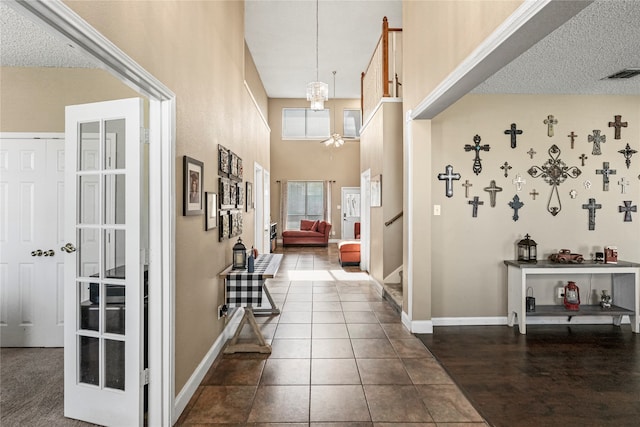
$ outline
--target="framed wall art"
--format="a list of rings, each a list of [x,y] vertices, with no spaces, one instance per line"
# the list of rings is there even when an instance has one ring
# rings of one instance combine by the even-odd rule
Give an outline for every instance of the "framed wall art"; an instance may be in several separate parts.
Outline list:
[[[241,181],[243,177],[243,166],[242,159],[238,157],[237,164],[237,176]]]
[[[241,235],[242,233],[243,220],[242,211],[237,210],[233,210],[229,212],[230,218],[230,231],[229,237],[235,237]]]
[[[231,194],[231,190],[232,182],[227,178],[219,178],[219,189],[220,209],[229,209],[235,207],[235,199],[232,199]]]
[[[247,181],[246,184],[246,190],[245,194],[246,204],[246,212],[248,212],[253,209],[254,205],[253,204],[253,196],[252,183]]]
[[[227,177],[230,171],[229,156],[229,150],[222,145],[218,145],[218,165],[219,175]]]
[[[382,180],[381,173],[371,178],[370,184],[371,188],[371,207],[381,207],[381,190],[382,192],[381,181]]]
[[[238,182],[240,183],[236,183],[236,208],[240,209],[244,209],[243,208],[245,204],[245,190],[242,182]]]
[[[234,153],[230,151],[229,150],[229,155],[230,169],[229,174],[231,178],[237,178],[238,176],[238,156]]]
[[[212,192],[205,192],[205,199],[206,202],[205,207],[205,231],[217,228],[218,224],[217,194]]]
[[[221,211],[219,217],[219,242],[224,240],[229,239],[230,235],[229,236],[230,230],[230,216],[228,211]]]
[[[204,168],[203,162],[184,155],[183,162],[183,215],[200,215],[204,213],[204,204],[203,184],[204,180],[203,176]]]

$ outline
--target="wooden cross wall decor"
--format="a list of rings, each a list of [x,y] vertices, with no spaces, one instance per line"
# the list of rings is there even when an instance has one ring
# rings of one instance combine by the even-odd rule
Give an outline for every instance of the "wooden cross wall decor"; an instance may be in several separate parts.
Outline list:
[[[507,177],[508,177],[508,171],[513,168],[505,161],[503,165],[499,168],[502,169],[504,172],[504,176]]]
[[[490,205],[492,208],[496,206],[496,194],[497,192],[501,192],[503,190],[501,187],[497,187],[496,184],[495,180],[491,180],[490,182],[490,186],[489,187],[485,187],[484,190],[485,191],[490,193]]]
[[[609,127],[613,127],[615,128],[614,135],[614,139],[618,140],[621,139],[621,129],[622,127],[626,127],[628,126],[628,122],[621,122],[621,115],[614,115],[614,120],[615,121],[607,123]]]
[[[588,230],[595,230],[595,222],[596,210],[602,208],[602,204],[597,204],[595,198],[588,198],[589,204],[583,204],[582,207],[584,209],[588,209],[589,212],[588,217]]]
[[[632,155],[637,153],[637,151],[633,149],[632,150],[630,146],[627,142],[625,149],[617,151],[624,156],[627,169],[629,169],[630,165],[631,157]]]
[[[438,174],[438,180],[446,181],[446,188],[445,195],[449,198],[453,196],[453,180],[459,180],[462,176],[458,173],[453,173],[453,166],[447,165],[445,168],[445,173]]]
[[[540,194],[534,189],[533,190],[533,191],[529,193],[532,196],[533,200],[536,200],[536,196]]]
[[[468,198],[469,196],[469,188],[473,186],[468,180],[465,180],[465,183],[462,184],[463,187],[465,187],[465,198]]]
[[[530,148],[530,150],[526,153],[529,154],[531,159],[533,159],[533,156],[538,153],[532,149],[534,148]]]
[[[510,141],[512,150],[513,149],[515,149],[517,144],[517,135],[521,135],[523,132],[522,130],[518,130],[516,125],[517,124],[513,123],[510,125],[510,129],[505,130],[503,134],[510,135]]]
[[[593,143],[593,147],[592,152],[593,155],[601,155],[601,144],[606,142],[606,135],[601,135],[601,131],[599,130],[593,130],[593,135],[588,135],[588,142]]]
[[[487,144],[480,146],[481,138],[478,134],[473,137],[474,145],[466,144],[463,149],[467,152],[471,151],[475,151],[475,156],[473,164],[473,171],[477,176],[482,170],[481,159],[479,155],[480,151],[489,151],[491,147]]]
[[[624,212],[624,222],[632,222],[631,212],[637,212],[637,206],[635,205],[632,206],[632,201],[623,201],[624,206],[619,206],[619,211],[620,213]]]
[[[477,217],[478,207],[478,205],[482,205],[485,203],[481,201],[479,201],[479,196],[474,196],[473,199],[468,201],[468,204],[473,205],[472,213],[472,217]]]
[[[547,128],[547,133],[549,137],[553,137],[554,135],[554,130],[553,126],[557,124],[558,120],[552,115],[548,115],[548,117],[542,122],[547,125],[548,129]]]
[[[603,176],[603,191],[609,191],[609,179],[610,175],[614,175],[618,172],[617,171],[609,168],[609,162],[603,162],[603,168],[601,169],[597,169],[595,174],[599,174]]]
[[[573,132],[575,131],[573,131],[568,135],[566,135],[570,138],[571,148],[572,149],[574,149],[574,145],[575,139],[578,135]]]
[[[514,213],[512,217],[513,221],[518,221],[519,217],[518,210],[524,206],[524,203],[520,201],[519,197],[516,193],[513,198],[508,204],[514,211]]]
[[[558,187],[561,184],[568,178],[576,178],[581,174],[581,170],[575,166],[569,167],[559,158],[561,151],[554,143],[548,151],[550,158],[546,163],[541,166],[532,166],[527,172],[534,178],[542,177],[548,184],[552,186],[552,190],[548,201],[547,208],[548,212],[555,216],[561,211],[561,202],[559,194]]]

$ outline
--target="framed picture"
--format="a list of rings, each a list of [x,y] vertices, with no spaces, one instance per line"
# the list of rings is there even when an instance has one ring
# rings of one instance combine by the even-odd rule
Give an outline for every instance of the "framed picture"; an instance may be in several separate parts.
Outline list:
[[[381,173],[371,178],[370,184],[371,188],[371,207],[381,207],[381,179],[382,181]]]
[[[229,173],[231,178],[232,177],[237,178],[238,176],[238,156],[234,153],[230,151],[229,153],[230,169]]]
[[[245,190],[242,182],[238,182],[240,183],[236,183],[236,208],[241,209],[244,207],[245,203]]]
[[[238,158],[237,163],[237,175],[240,180],[242,180],[243,176],[243,166],[242,159],[240,158]]]
[[[204,163],[184,155],[183,162],[183,215],[200,215],[204,213],[203,174],[203,164]]]
[[[220,209],[229,209],[235,207],[235,200],[231,198],[231,190],[232,182],[227,178],[219,178],[219,191],[220,205]]]
[[[230,234],[230,216],[228,211],[221,211],[219,217],[219,242],[227,239],[230,237],[229,232]]]
[[[238,236],[242,234],[243,219],[242,215],[242,211],[230,211],[230,232],[229,236],[234,237]]]
[[[230,171],[229,156],[229,150],[222,145],[218,145],[218,163],[219,175],[228,176]]]
[[[246,184],[246,190],[245,194],[246,204],[246,212],[248,212],[253,209],[254,205],[253,204],[253,198],[252,183],[247,181]]]
[[[205,231],[217,228],[218,224],[217,194],[212,192],[205,192],[205,198],[206,202],[205,207]]]
[[[237,188],[238,188],[235,182],[230,182],[229,186],[230,202],[230,207],[232,208],[236,208],[237,202]]]

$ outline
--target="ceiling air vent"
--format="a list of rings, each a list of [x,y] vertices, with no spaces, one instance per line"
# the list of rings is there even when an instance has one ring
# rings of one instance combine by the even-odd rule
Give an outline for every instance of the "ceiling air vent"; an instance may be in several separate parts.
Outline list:
[[[620,71],[606,77],[608,79],[626,79],[634,77],[638,75],[640,75],[640,68],[627,68]]]

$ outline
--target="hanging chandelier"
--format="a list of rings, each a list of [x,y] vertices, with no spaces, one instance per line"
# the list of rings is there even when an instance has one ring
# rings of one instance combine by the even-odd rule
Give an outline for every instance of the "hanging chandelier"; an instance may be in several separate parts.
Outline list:
[[[328,147],[333,146],[337,147],[341,147],[344,143],[344,139],[342,137],[339,133],[335,132],[336,124],[336,113],[337,107],[335,91],[336,91],[336,71],[333,71],[333,97],[334,101],[333,118],[333,132],[329,138],[322,143]]]
[[[318,59],[319,19],[318,15],[319,4],[319,0],[316,0],[316,81],[307,84],[307,100],[310,101],[310,108],[315,111],[320,110],[324,110],[324,103],[328,98],[328,84],[319,81],[318,72]]]

